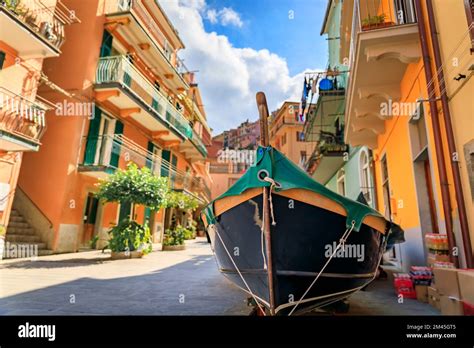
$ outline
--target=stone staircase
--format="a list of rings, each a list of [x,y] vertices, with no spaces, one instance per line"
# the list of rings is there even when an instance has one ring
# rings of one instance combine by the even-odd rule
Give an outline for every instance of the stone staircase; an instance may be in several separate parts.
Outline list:
[[[5,241],[9,243],[10,247],[13,245],[24,246],[26,245],[31,246],[37,246],[38,256],[42,256],[49,255],[53,254],[53,251],[48,249],[46,243],[42,242],[40,237],[36,234],[35,229],[30,226],[30,225],[24,218],[16,209],[12,209],[10,216],[10,220],[7,228]]]

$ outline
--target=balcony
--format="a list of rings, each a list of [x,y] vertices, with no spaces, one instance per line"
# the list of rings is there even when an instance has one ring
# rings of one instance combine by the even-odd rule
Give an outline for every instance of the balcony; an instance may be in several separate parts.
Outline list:
[[[351,21],[351,31],[349,60],[351,73],[349,79],[347,97],[345,141],[353,146],[366,145],[374,149],[377,145],[377,136],[385,132],[385,116],[380,115],[381,103],[398,102],[400,98],[400,84],[407,68],[408,64],[418,62],[421,56],[415,10],[413,0],[354,0],[352,12],[350,16],[343,14],[351,11],[347,8],[349,2],[344,2],[342,21],[342,27],[348,27],[347,20]]]
[[[0,87],[0,151],[38,151],[40,146],[40,140],[46,128],[45,117],[45,113],[48,108],[48,106],[35,102],[31,101],[24,97],[16,94],[3,87]]]
[[[184,143],[180,145],[180,151],[184,153],[187,159],[191,162],[204,159],[207,157],[207,149],[202,140],[200,136],[192,129],[192,136],[186,139]]]
[[[121,117],[129,117],[142,125],[154,133],[159,134],[160,139],[165,142],[180,142],[188,138],[193,138],[192,129],[188,122],[184,117],[152,83],[124,56],[109,57],[101,58],[98,65],[96,76],[96,82],[95,86],[96,98],[99,102],[109,102],[119,109]]]
[[[168,177],[171,189],[187,191],[201,199],[204,199],[208,189],[204,183],[200,179],[179,170],[169,162],[161,157],[149,151],[123,135],[117,134],[115,135],[104,135],[93,137],[87,136],[83,137],[81,144],[81,149],[82,159],[78,165],[78,171],[88,176],[95,178],[105,178],[120,168],[125,168],[128,163],[132,162],[141,167],[147,166],[157,177]],[[198,196],[204,192],[204,197]]]
[[[305,166],[307,171],[317,181],[324,184],[331,178],[342,165],[344,160],[344,155],[349,151],[349,147],[344,141],[344,126],[342,121],[344,117],[345,96],[329,95],[320,94],[315,111],[306,121],[304,129],[305,140],[311,142],[315,142],[315,147]]]
[[[5,42],[18,52],[19,57],[25,59],[54,57],[60,55],[60,49],[65,40],[65,25],[79,22],[75,14],[59,1],[52,6],[46,6],[41,0],[14,0],[6,1],[2,0],[0,6],[0,40]]]
[[[159,5],[153,1],[146,2],[141,0],[119,0],[113,2],[114,7],[107,9],[107,19],[106,24],[114,34],[122,37],[131,45],[136,52],[140,52],[146,63],[156,75],[164,75],[167,79],[168,84],[173,88],[174,92],[180,93],[190,88],[183,76],[182,77],[183,68],[175,56],[173,47],[179,48],[184,46],[176,32],[167,19]],[[164,24],[168,31],[166,35],[157,23],[157,21]],[[170,42],[167,37],[173,38],[173,42]]]

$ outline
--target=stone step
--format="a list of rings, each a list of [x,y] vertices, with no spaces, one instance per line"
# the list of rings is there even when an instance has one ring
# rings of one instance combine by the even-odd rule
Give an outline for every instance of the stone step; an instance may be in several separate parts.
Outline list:
[[[14,242],[26,243],[30,243],[41,242],[41,238],[40,237],[36,235],[16,234],[11,234],[7,233],[6,236],[6,241],[16,243]]]
[[[21,216],[21,215],[16,209],[12,209],[10,213],[11,216]]]
[[[25,221],[12,221],[10,218],[10,221],[8,225],[9,229],[10,227],[19,228],[27,228],[31,226]]]
[[[26,248],[34,247],[37,246],[38,251],[41,250],[45,250],[46,248],[46,243],[39,242],[27,243],[19,242],[15,242],[13,243],[9,243],[8,245],[10,248],[14,248],[15,247],[19,249]],[[5,243],[5,247],[7,247],[7,243],[6,245]]]
[[[8,234],[12,234],[19,235],[17,234],[26,235],[35,235],[35,231],[33,228],[29,227],[12,227],[8,226],[7,231],[7,236]]]
[[[40,249],[42,250],[38,250],[38,256],[45,256],[52,255],[54,254],[53,250],[47,249]]]
[[[26,255],[22,255],[5,254],[4,257],[5,259],[20,258],[20,256],[23,258],[25,258],[25,256],[28,258],[29,258],[37,256],[47,256],[52,255],[55,253],[51,250],[47,249],[38,249],[37,255]]]
[[[26,220],[21,216],[12,216],[11,214],[10,219],[9,225],[13,222],[26,222]]]

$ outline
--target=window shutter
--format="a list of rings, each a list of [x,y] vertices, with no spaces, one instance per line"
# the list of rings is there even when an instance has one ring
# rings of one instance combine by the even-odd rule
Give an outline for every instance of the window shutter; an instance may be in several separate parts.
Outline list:
[[[119,223],[125,219],[130,218],[131,208],[131,203],[129,202],[121,202],[120,206],[119,217]]]
[[[154,144],[153,143],[149,141],[148,143],[147,150],[151,153],[153,154],[154,146]],[[152,160],[147,158],[146,161],[146,165],[145,163],[146,167],[147,167],[151,169],[152,167]]]
[[[98,107],[95,107],[94,112],[94,117],[91,121],[90,119],[89,128],[84,156],[84,164],[89,165],[94,164],[96,153],[98,140],[99,136],[99,132],[101,120],[101,116],[102,112]]]
[[[108,31],[104,30],[103,35],[103,37],[100,52],[100,57],[107,57],[111,55],[112,47],[113,37]]]
[[[110,165],[115,168],[118,168],[119,164],[120,153],[120,149],[121,141],[117,140],[114,140],[112,147],[112,152],[110,161]],[[119,135],[123,134],[123,131],[124,127],[123,123],[118,120],[116,120],[114,133],[115,135]]]
[[[162,161],[161,176],[166,177],[170,176],[169,175],[169,169],[168,169],[166,164],[164,163],[170,163],[170,158],[171,154],[169,150],[162,150],[162,159],[165,161]]]
[[[143,222],[144,226],[146,226],[150,227],[149,224],[150,226],[151,213],[151,209],[147,207],[146,206],[144,213],[144,218]]]

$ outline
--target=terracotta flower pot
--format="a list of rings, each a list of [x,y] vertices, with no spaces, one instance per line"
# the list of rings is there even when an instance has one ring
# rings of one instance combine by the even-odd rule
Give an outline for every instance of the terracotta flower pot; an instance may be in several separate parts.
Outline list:
[[[185,244],[181,245],[164,245],[163,248],[164,251],[176,251],[185,250]]]
[[[122,252],[112,252],[111,255],[111,259],[116,260],[123,259],[138,258],[142,258],[144,254],[143,253],[142,251],[124,251]]]

